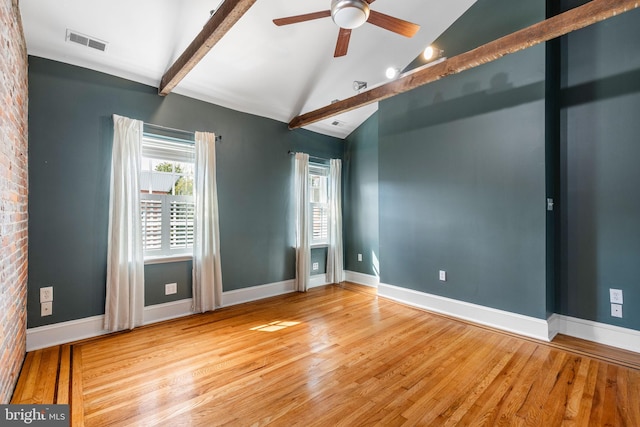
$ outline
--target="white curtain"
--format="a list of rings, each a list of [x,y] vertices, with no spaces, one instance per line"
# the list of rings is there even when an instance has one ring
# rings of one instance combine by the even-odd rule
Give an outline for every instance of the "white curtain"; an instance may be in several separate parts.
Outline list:
[[[195,208],[194,231],[193,274],[192,280],[193,300],[193,312],[206,312],[221,306],[222,302],[222,276],[221,272],[218,209],[216,175],[215,137],[213,133],[195,132],[195,178],[194,182]]]
[[[328,183],[329,187],[328,191],[329,207],[329,242],[327,258],[327,281],[330,283],[339,283],[344,280],[343,259],[342,219],[341,192],[341,159],[331,159],[330,163],[329,178]]]
[[[143,324],[144,294],[144,260],[141,231],[139,172],[143,122],[114,115],[114,130],[110,186],[107,274],[104,328],[110,331],[130,329]]]
[[[294,167],[294,184],[296,216],[296,290],[300,292],[306,292],[308,288],[310,279],[310,230],[309,187],[308,183],[309,169],[309,155],[304,153],[296,153]]]

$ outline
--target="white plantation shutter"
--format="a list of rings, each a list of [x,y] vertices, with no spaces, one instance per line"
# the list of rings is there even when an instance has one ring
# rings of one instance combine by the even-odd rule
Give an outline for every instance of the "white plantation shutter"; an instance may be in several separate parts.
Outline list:
[[[328,238],[328,212],[329,210],[327,204],[319,203],[311,203],[312,213],[312,242],[317,243],[326,242]]]
[[[140,203],[141,207],[142,236],[143,244],[143,249],[145,252],[150,251],[159,251],[162,247],[162,199],[158,196],[142,194]]]
[[[195,206],[193,200],[176,200],[177,196],[167,196],[170,200],[170,228],[169,232],[171,249],[184,249],[193,247],[194,235],[194,216]]]

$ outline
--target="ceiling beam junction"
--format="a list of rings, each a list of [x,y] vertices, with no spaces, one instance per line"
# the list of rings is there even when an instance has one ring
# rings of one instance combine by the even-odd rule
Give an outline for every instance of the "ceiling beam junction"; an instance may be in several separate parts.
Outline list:
[[[200,32],[180,56],[171,66],[162,77],[159,88],[159,94],[166,97],[175,87],[204,57],[222,38],[257,0],[225,0],[220,6],[218,10],[213,14]]]
[[[300,128],[311,124],[408,91],[450,75],[458,73],[498,59],[504,56],[556,38],[636,8],[640,5],[639,0],[593,0],[585,4],[500,38],[469,51],[435,64],[423,66],[405,73],[393,81],[360,93],[356,95],[293,118],[288,125],[290,129]]]

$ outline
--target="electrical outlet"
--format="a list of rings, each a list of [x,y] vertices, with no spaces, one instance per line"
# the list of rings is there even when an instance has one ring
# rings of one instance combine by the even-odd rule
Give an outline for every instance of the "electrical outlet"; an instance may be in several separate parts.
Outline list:
[[[622,312],[622,305],[618,304],[611,304],[611,316],[614,317],[622,318],[623,317]]]
[[[312,270],[315,271],[319,269],[319,264],[318,262],[314,262],[312,265]]]
[[[165,295],[177,294],[177,283],[168,283],[170,284],[165,284]]]
[[[41,303],[41,315],[42,317],[52,315],[52,303],[50,300],[49,302],[45,302]]]
[[[52,302],[53,300],[53,288],[54,287],[51,286],[47,287],[40,288],[40,302],[43,303],[48,302]]]
[[[357,258],[358,262],[362,262],[362,254],[359,253],[357,256]]]
[[[444,282],[445,280],[446,282],[446,271],[442,270],[440,270],[439,273],[439,280]]]
[[[619,289],[610,289],[610,302],[612,303],[619,304],[623,304],[623,291]]]

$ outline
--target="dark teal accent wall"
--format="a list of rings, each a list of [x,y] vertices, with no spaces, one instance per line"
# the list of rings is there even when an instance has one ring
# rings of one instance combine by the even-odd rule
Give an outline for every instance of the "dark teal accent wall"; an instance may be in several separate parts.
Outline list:
[[[104,314],[109,180],[113,113],[164,126],[188,130],[212,131],[224,137],[217,147],[217,165],[223,285],[225,291],[293,279],[295,259],[291,181],[293,160],[288,151],[303,151],[315,156],[327,158],[342,158],[343,144],[341,140],[302,130],[290,131],[284,123],[239,112],[175,94],[160,98],[155,88],[85,69],[30,56],[29,61],[29,251],[28,326],[32,327]],[[41,318],[39,314],[38,288],[54,285],[53,316]],[[147,303],[165,302],[163,282],[146,290]],[[184,275],[184,263],[174,265],[175,270],[163,274]],[[160,267],[147,267],[147,273]]]
[[[381,282],[535,317],[546,318],[547,310],[545,235],[545,47],[537,46],[381,102],[379,114],[379,180],[380,276]],[[524,2],[525,18],[512,2],[480,1],[435,43],[447,52],[471,49],[473,43],[492,38],[545,18],[545,5],[542,1]],[[498,30],[481,19],[493,13],[499,15],[500,26]],[[438,281],[438,270],[447,270],[447,283]],[[447,47],[446,40],[454,40],[452,49]],[[457,40],[462,33],[467,44]],[[471,18],[475,25],[465,24]]]
[[[319,247],[317,248],[313,248],[310,252],[311,274],[312,275],[326,274],[326,266],[328,250],[327,247]],[[318,263],[318,267],[315,271],[313,268],[313,263]]]
[[[546,317],[545,234],[544,47],[538,46],[382,102],[380,106],[379,173],[380,210],[380,262],[381,282],[540,318]],[[449,278],[445,283],[438,281],[438,270],[446,270]]]
[[[640,150],[640,10],[634,10],[563,37],[561,50],[562,86],[560,102],[561,111],[562,243],[562,279],[559,291],[558,312],[570,316],[640,330],[640,169],[638,165]],[[623,289],[624,294],[623,319],[610,316],[609,288]],[[584,2],[563,1],[565,9]]]
[[[145,265],[145,306],[149,306],[159,304],[191,298],[192,296],[192,261],[184,261],[182,262],[166,263]],[[165,295],[165,284],[176,283],[177,294]]]
[[[345,167],[343,171],[344,181],[344,197],[346,201],[343,208],[344,248],[345,270],[379,276],[378,189],[378,130],[379,126],[378,113],[375,113],[345,140]],[[358,261],[358,254],[362,254],[362,261]]]

